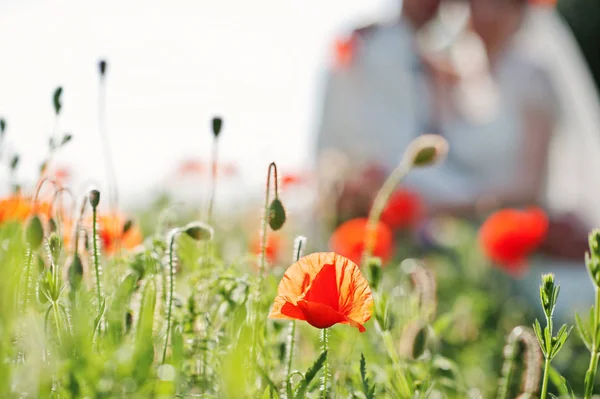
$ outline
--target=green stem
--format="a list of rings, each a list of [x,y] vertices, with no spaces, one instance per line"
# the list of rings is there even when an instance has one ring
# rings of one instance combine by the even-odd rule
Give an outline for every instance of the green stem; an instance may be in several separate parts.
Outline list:
[[[286,381],[289,381],[292,371],[293,356],[295,344],[296,328],[296,321],[292,321],[290,324],[290,332],[288,337],[287,360],[287,377]]]
[[[328,395],[327,394],[328,385],[329,381],[329,367],[328,354],[329,356],[328,348],[329,328],[325,328],[321,330],[321,339],[322,351],[327,353],[323,367],[323,375],[321,387],[321,393],[322,399],[327,399]]]
[[[97,300],[98,312],[99,318],[102,311],[102,302],[101,279],[100,273],[99,254],[98,243],[97,220],[97,211],[96,207],[93,207],[93,219],[92,224],[93,246],[93,259],[95,272],[96,286],[96,292]]]
[[[593,326],[592,349],[589,368],[586,374],[585,394],[584,399],[590,399],[593,393],[594,385],[598,364],[600,342],[598,342],[598,334],[600,327],[600,290],[596,285],[595,290],[595,304]]]
[[[370,237],[371,232],[376,232],[376,228],[382,213],[390,197],[398,185],[410,170],[410,164],[401,161],[388,177],[377,193],[370,211],[367,224],[367,234],[363,259],[365,260],[372,256],[375,239],[374,237]]]
[[[542,389],[540,399],[545,399],[547,396],[548,383],[549,375],[550,363],[550,359],[546,357],[545,362],[543,377]]]
[[[402,366],[397,352],[391,335],[388,330],[381,333],[386,349],[391,360],[395,371],[400,383],[402,392],[402,397],[408,398],[412,397],[412,391],[411,386],[412,384],[405,368]]]
[[[57,333],[57,337],[58,339],[59,345],[62,345],[62,337],[61,328],[62,326],[60,314],[57,303],[53,301],[52,305],[53,313],[55,321]]]
[[[207,213],[207,220],[209,224],[212,224],[212,217],[214,204],[214,200],[216,191],[217,178],[218,156],[218,140],[219,139],[215,138],[213,143],[212,154],[211,179],[211,185],[210,194]]]
[[[22,307],[24,313],[26,309],[28,302],[29,294],[30,278],[32,262],[33,254],[33,249],[30,247],[28,250],[25,272],[25,277],[24,281],[25,285],[24,289],[24,293],[22,301]]]
[[[169,340],[172,320],[172,312],[174,289],[174,254],[175,240],[180,230],[176,229],[171,232],[169,248],[169,273],[168,290],[169,288],[167,299],[167,328],[166,332],[162,358],[162,364],[164,364],[166,360],[167,349]]]

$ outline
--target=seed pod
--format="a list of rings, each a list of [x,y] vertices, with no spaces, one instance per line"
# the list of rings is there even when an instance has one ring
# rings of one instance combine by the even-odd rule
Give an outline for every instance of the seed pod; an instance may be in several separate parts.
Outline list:
[[[218,137],[222,129],[223,123],[223,121],[221,117],[214,117],[212,120],[212,128],[215,138],[219,138]]]
[[[442,136],[433,134],[426,134],[418,137],[410,143],[404,154],[404,160],[412,167],[423,167],[433,165],[444,160],[448,152],[448,142]]]
[[[184,227],[184,231],[187,235],[196,240],[211,240],[214,234],[214,231],[212,227],[204,223],[200,222],[194,222],[189,224]]]
[[[286,213],[283,205],[281,201],[276,197],[271,203],[269,207],[268,218],[268,222],[272,230],[276,231],[282,227],[285,222],[286,218]]]
[[[44,236],[44,232],[41,220],[36,214],[30,219],[26,229],[26,237],[27,243],[31,246],[32,250],[37,250],[41,245],[43,241]]]
[[[98,206],[100,199],[100,192],[97,190],[91,190],[89,196],[89,200],[92,207],[95,208]]]

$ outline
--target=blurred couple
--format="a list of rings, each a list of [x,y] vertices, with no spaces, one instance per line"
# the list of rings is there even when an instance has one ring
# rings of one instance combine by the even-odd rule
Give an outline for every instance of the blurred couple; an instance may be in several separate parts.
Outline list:
[[[336,44],[335,64],[328,74],[317,142],[320,173],[327,180],[332,154],[341,154],[349,163],[354,177],[357,170],[366,171],[367,181],[342,186],[337,212],[340,216],[367,213],[373,191],[398,162],[408,143],[422,133],[442,134],[450,144],[448,159],[442,164],[429,169],[413,171],[403,185],[419,193],[425,201],[429,215],[448,214],[474,219],[494,209],[540,205],[547,209],[551,222],[543,252],[551,258],[574,262],[582,268],[588,229],[600,223],[600,192],[594,178],[600,162],[600,105],[591,77],[569,31],[556,14],[550,0],[403,0],[400,16],[354,30],[348,38]],[[443,29],[443,21],[460,21],[460,15],[466,15],[458,29]],[[440,18],[440,8],[446,9],[446,17]]]

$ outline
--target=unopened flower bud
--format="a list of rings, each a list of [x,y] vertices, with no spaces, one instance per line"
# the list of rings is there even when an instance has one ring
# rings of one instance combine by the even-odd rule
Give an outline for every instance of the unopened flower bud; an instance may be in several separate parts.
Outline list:
[[[51,255],[55,264],[57,263],[61,253],[63,245],[62,239],[60,237],[57,233],[53,232],[54,233],[51,233],[48,239],[48,246]]]
[[[78,253],[76,252],[70,265],[68,271],[68,279],[71,290],[74,291],[78,289],[80,285],[83,278],[83,268],[82,261]]]
[[[276,197],[271,203],[269,207],[268,216],[268,222],[272,230],[276,231],[280,229],[286,221],[286,213],[283,205],[281,201]]]
[[[212,120],[212,128],[215,138],[219,138],[218,137],[222,129],[223,123],[223,121],[221,117],[214,117]]]
[[[99,68],[99,71],[101,76],[105,76],[107,67],[107,62],[104,60],[100,60],[98,64]]]
[[[60,113],[62,107],[61,98],[62,90],[63,90],[61,86],[60,86],[55,89],[53,96],[53,103],[55,112],[58,116]]]
[[[43,241],[44,236],[44,232],[41,220],[36,214],[30,219],[26,228],[26,237],[27,243],[31,246],[32,250],[37,250],[41,245]]]
[[[211,240],[214,234],[213,228],[207,224],[200,222],[192,222],[184,227],[184,231],[187,235],[196,240]]]
[[[97,190],[91,190],[89,194],[89,200],[92,207],[95,208],[98,206],[100,199],[100,192]]]
[[[10,167],[13,172],[17,167],[19,163],[20,158],[19,155],[15,154],[12,158],[11,160]]]
[[[433,165],[445,159],[448,151],[448,143],[446,139],[439,135],[433,134],[426,134],[418,137],[410,143],[404,154],[404,161],[408,163],[411,167],[423,167]]]
[[[5,120],[0,118],[0,135],[4,133],[6,128],[6,124]]]
[[[382,266],[381,259],[377,257],[371,257],[366,260],[367,267],[370,285],[375,292],[377,290],[381,280],[382,272]]]
[[[49,232],[52,233],[57,231],[57,226],[56,222],[54,218],[50,218],[48,222]]]
[[[130,219],[126,221],[123,226],[123,234],[126,234],[133,226],[133,221]]]

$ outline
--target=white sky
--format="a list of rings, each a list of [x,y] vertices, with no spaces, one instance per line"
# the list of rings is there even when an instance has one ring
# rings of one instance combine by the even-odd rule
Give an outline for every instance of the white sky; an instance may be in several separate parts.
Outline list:
[[[31,180],[46,152],[46,144],[54,125],[51,97],[56,86],[63,85],[63,114],[60,122],[61,130],[73,133],[74,139],[57,158],[57,163],[74,167],[77,180],[103,179],[104,171],[97,127],[97,62],[100,57],[108,59],[108,128],[122,193],[128,197],[159,185],[182,157],[195,156],[208,160],[211,140],[209,121],[213,114],[220,114],[226,119],[221,144],[222,159],[238,163],[249,185],[263,176],[269,161],[276,160],[283,169],[308,165],[320,97],[320,85],[333,39],[347,28],[395,8],[397,0],[254,0],[143,1],[105,0],[98,2],[74,1],[0,0],[0,115],[7,120],[9,141],[22,155],[21,177]],[[1,171],[0,179],[6,180],[6,171]]]

